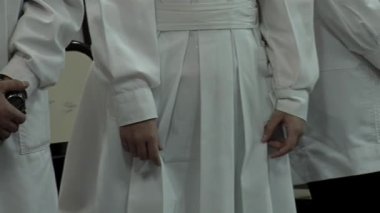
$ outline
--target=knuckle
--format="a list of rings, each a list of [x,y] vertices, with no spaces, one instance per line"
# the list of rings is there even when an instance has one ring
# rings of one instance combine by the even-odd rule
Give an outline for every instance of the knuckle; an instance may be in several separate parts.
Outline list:
[[[139,141],[143,141],[144,140],[144,136],[138,132],[134,132],[131,136],[132,139],[135,144],[139,143]]]
[[[139,152],[139,139],[138,141],[135,137],[134,139],[130,140],[130,143],[137,148],[135,148],[137,152],[138,150]]]
[[[148,135],[147,135],[146,139],[151,142],[156,140],[156,136],[154,134],[150,134]]]
[[[129,139],[129,143],[135,146],[137,146],[139,144],[139,140],[140,139],[133,137]]]

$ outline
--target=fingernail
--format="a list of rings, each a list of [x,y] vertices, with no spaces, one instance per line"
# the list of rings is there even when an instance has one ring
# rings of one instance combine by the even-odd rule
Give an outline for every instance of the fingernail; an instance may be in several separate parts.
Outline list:
[[[25,81],[23,81],[24,86],[29,86],[29,82]]]

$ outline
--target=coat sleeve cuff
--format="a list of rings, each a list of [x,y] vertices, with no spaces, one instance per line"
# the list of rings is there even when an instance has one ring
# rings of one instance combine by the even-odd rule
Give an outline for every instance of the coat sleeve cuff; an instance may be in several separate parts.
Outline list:
[[[380,69],[380,49],[377,51],[373,52],[363,55],[369,62],[377,68]]]
[[[301,91],[294,90],[288,89],[290,90],[281,90],[277,91],[276,96],[277,96],[276,107],[277,110],[293,115],[302,119],[306,121],[307,119],[308,108],[309,96],[308,92],[300,90]]]
[[[154,99],[151,89],[152,88],[146,87],[133,90],[129,91],[125,91],[114,96],[113,105],[114,103],[114,111],[116,112],[118,125],[123,126],[139,122],[146,120],[157,118],[157,111]]]
[[[0,74],[3,74],[10,77],[10,78],[22,81],[26,81],[29,83],[29,87],[26,90],[29,97],[38,87],[39,82],[38,79],[31,70],[28,66],[24,58],[21,57],[17,55],[15,55],[3,69]]]

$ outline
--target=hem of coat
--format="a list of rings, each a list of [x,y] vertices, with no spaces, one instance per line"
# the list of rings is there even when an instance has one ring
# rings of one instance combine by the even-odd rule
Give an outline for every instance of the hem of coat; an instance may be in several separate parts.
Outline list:
[[[154,99],[151,88],[147,87],[145,88],[141,88],[134,90],[129,91],[125,91],[119,94],[114,96],[113,105],[114,103],[114,109],[116,113],[118,125],[123,126],[151,119],[157,118],[157,111]]]
[[[314,155],[308,152],[308,148],[304,147],[300,149],[297,149],[290,154],[291,164],[292,173],[293,185],[301,185],[313,182],[333,179],[361,175],[368,174],[380,171],[380,142],[374,143],[364,147],[352,149],[349,152],[350,162],[347,163],[347,167],[349,167],[351,171],[340,171],[334,167],[330,167],[329,174],[323,171],[327,171],[326,163],[320,166],[316,166],[312,161],[320,160],[324,160],[324,157],[322,155],[319,159],[317,155]],[[362,158],[354,157],[359,155],[363,156]],[[307,158],[305,159],[305,155]]]
[[[7,75],[8,76],[13,79],[23,81],[27,81],[29,84],[28,88],[26,89],[27,93],[29,96],[37,89],[38,85],[38,79],[31,70],[28,66],[25,60],[25,59],[20,56],[16,55],[14,55],[14,56],[4,68],[2,69],[1,74]]]

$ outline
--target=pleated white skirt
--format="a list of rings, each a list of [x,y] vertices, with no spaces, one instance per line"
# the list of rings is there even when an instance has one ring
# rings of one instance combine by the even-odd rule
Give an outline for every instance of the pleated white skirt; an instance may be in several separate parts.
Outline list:
[[[267,67],[267,59],[256,30],[243,29],[241,30],[213,30],[162,32],[159,37],[161,64],[161,85],[153,90],[159,115],[159,133],[163,150],[161,154],[163,165],[160,169],[150,163],[134,159],[121,148],[116,117],[110,106],[109,84],[95,65],[87,84],[73,137],[69,147],[61,189],[60,208],[63,213],[145,213],[149,212],[164,213],[296,213],[288,158],[270,159],[267,146],[260,142],[264,126],[273,110],[271,85],[272,77]]]

